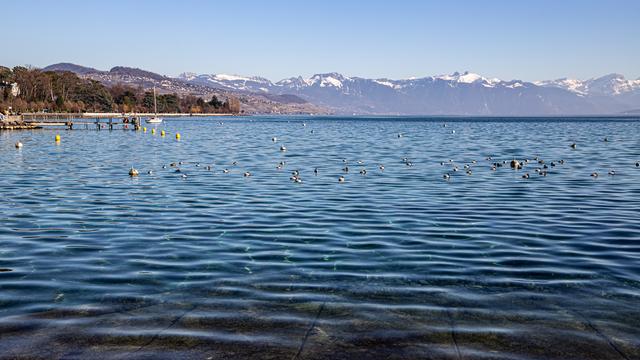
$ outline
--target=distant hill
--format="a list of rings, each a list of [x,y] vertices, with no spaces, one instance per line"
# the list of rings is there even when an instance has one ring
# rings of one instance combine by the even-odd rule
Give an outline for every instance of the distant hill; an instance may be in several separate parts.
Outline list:
[[[56,63],[58,64],[53,64],[46,67],[41,70],[46,71],[66,71],[75,73],[79,75],[84,75],[92,73],[100,73],[104,72],[90,67],[87,67],[70,63]]]
[[[127,67],[121,66],[116,66],[111,69],[108,73],[115,75],[124,75],[134,77],[141,77],[153,79],[159,81],[166,80],[170,79],[165,76],[160,75],[156,73],[136,68]]]

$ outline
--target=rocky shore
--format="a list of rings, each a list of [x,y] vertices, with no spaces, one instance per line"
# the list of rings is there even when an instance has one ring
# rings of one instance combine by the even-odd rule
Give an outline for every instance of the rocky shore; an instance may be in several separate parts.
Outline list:
[[[28,123],[25,122],[21,120],[10,120],[8,121],[0,121],[0,131],[5,130],[26,130],[37,129],[41,128],[41,127]]]

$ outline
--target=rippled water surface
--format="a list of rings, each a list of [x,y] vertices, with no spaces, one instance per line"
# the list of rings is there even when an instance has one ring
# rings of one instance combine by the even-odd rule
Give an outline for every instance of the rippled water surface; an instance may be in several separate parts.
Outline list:
[[[130,131],[60,130],[61,144],[53,142],[56,131],[0,132],[0,358],[216,358],[333,359],[337,358],[640,359],[640,167],[640,122],[631,119],[297,118],[253,118],[167,120],[155,134]],[[531,161],[518,171],[508,168],[513,158]],[[299,170],[302,183],[289,180],[293,170]],[[132,179],[127,173],[133,165],[141,175]],[[25,145],[18,151],[13,144],[20,139]],[[508,162],[493,172],[491,164]],[[544,159],[547,169],[534,158]]]

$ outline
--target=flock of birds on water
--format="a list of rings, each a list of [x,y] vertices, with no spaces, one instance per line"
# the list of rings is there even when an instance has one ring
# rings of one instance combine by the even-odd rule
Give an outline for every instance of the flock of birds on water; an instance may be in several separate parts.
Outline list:
[[[521,160],[513,158],[511,161],[504,160],[495,162],[492,156],[487,156],[484,160],[491,162],[490,169],[496,171],[502,167],[509,167],[514,170],[520,170],[531,163],[538,164],[534,171],[540,176],[548,176],[548,169],[565,164],[565,160],[561,159],[547,163],[541,158],[537,156],[532,159],[525,159]],[[462,170],[470,177],[473,173],[472,167],[477,164],[477,160],[472,160],[471,163],[464,164],[462,169],[451,159],[449,160],[440,162],[440,166],[449,166],[451,170],[442,175],[443,179],[447,181],[451,179],[452,175],[451,172],[456,173]],[[180,167],[186,163],[180,161],[178,162],[173,162],[168,165],[163,165],[161,169],[173,168],[175,173],[180,173],[181,177],[186,179],[188,176]],[[292,170],[290,180],[298,184],[303,182],[300,174],[300,170]],[[137,169],[132,166],[129,170],[129,176],[133,177],[137,177],[141,174]],[[359,171],[359,175],[366,175],[367,171],[362,160],[358,160],[357,164],[363,167]],[[347,175],[350,171],[347,159],[343,159],[344,168],[341,169]],[[409,167],[414,166],[413,162],[406,157],[402,159],[402,163]],[[281,170],[285,167],[286,161],[282,160],[276,166],[276,170]],[[338,182],[343,183],[346,181],[345,175],[338,176]],[[16,149],[20,149],[25,145],[19,141],[15,143]],[[378,164],[378,170],[382,172],[386,169],[383,164]],[[213,165],[207,165],[203,168],[208,171],[213,171]],[[531,176],[528,172],[520,176],[524,179],[529,179]],[[608,175],[612,176],[616,175],[615,169],[608,170]],[[278,149],[282,152],[286,152],[287,148],[282,144]],[[252,176],[252,172],[245,171],[242,176],[247,177]],[[597,172],[592,172],[590,176],[596,178],[601,175]],[[228,174],[231,172],[229,168],[224,168],[221,173]],[[577,144],[573,143],[568,146],[573,150],[577,149]],[[319,174],[319,170],[316,166],[313,171],[316,176]],[[636,161],[635,167],[640,169],[640,161]],[[277,143],[279,138],[273,137],[272,142]],[[148,170],[147,175],[153,175],[153,170]],[[396,137],[401,138],[405,135],[398,133]],[[232,166],[238,166],[237,161],[233,161]],[[176,139],[180,141],[180,135],[176,133]],[[195,163],[195,167],[201,167],[201,163]],[[59,135],[56,135],[56,142],[60,141]],[[603,142],[609,142],[608,138],[604,137]],[[455,130],[451,130],[451,133],[455,134]],[[311,129],[311,134],[315,131]],[[448,126],[444,123],[443,127]],[[305,122],[302,126],[306,126]]]

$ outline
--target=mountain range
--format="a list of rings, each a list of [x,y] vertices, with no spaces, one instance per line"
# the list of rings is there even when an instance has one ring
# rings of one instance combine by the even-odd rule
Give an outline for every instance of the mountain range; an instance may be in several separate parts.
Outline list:
[[[626,80],[623,75],[613,74],[587,80],[563,79],[533,82],[514,80],[506,81],[494,78],[487,78],[470,72],[456,73],[451,74],[398,80],[349,77],[336,73],[316,74],[309,78],[293,77],[274,83],[262,77],[248,77],[233,75],[183,73],[178,77],[190,83],[258,93],[283,94],[292,94],[313,103],[330,108],[337,112],[365,114],[403,114],[468,115],[527,115],[612,114],[640,109],[640,80]]]
[[[630,80],[619,74],[612,74],[586,80],[569,79],[565,78],[532,82],[488,78],[469,72],[397,80],[384,78],[372,79],[357,77],[348,77],[338,73],[324,73],[305,78],[300,76],[284,79],[275,83],[263,77],[220,74],[181,73],[176,79],[137,69],[116,67],[107,72],[71,64],[54,64],[43,70],[71,71],[83,76],[109,83],[125,82],[168,87],[173,86],[211,91],[221,91],[243,97],[255,97],[272,103],[295,104],[299,111],[305,103],[311,113],[357,114],[444,115],[527,116],[536,115],[586,115],[636,113],[640,107],[640,79]],[[250,112],[272,112],[258,109],[254,107]]]

